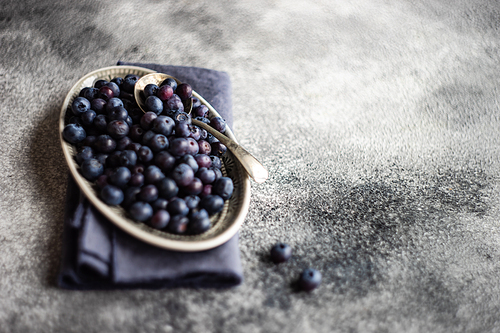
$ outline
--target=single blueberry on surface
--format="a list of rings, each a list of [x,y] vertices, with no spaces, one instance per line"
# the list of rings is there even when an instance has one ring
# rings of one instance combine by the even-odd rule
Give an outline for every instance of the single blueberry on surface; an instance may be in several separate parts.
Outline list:
[[[304,291],[311,291],[318,287],[320,285],[322,277],[320,272],[316,270],[311,268],[306,268],[308,269],[303,270],[299,278],[298,283],[299,288]]]
[[[111,185],[107,185],[102,188],[102,189],[100,194],[101,198],[106,204],[111,205],[117,205],[121,204],[124,199],[124,195],[122,190],[119,188],[115,186]]]
[[[271,260],[275,263],[281,263],[286,261],[291,257],[292,253],[292,249],[288,244],[282,243],[278,243],[271,248],[270,254]]]

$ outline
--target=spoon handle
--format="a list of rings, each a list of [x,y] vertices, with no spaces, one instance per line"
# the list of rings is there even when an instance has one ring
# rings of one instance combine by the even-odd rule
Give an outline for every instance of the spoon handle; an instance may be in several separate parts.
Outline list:
[[[192,118],[192,124],[204,129],[214,136],[223,144],[229,149],[238,160],[253,180],[258,183],[263,183],[268,177],[268,172],[262,164],[243,147],[210,126],[202,122]]]

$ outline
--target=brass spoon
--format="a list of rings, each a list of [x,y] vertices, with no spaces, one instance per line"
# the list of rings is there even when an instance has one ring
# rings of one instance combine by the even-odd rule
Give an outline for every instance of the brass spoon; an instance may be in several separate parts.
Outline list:
[[[244,148],[233,140],[206,124],[193,118],[192,120],[192,124],[204,129],[214,136],[232,152],[234,156],[241,164],[251,178],[258,183],[263,183],[268,177],[268,172],[262,164]],[[136,83],[134,89],[134,96],[137,103],[143,112],[147,112],[144,102],[144,97],[141,93],[147,84],[155,84],[159,86],[162,82],[168,78],[172,78],[179,84],[182,82],[169,75],[161,73],[153,73],[141,77]],[[184,104],[185,112],[189,114],[191,113],[192,105],[192,99],[188,99]],[[200,98],[200,101],[204,102],[203,98]]]

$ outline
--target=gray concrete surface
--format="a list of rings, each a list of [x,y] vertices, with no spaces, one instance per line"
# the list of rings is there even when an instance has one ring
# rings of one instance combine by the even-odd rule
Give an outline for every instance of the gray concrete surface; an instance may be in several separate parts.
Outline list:
[[[499,30],[500,6],[497,1],[365,1],[46,1],[0,1],[0,332],[500,332],[500,284],[500,194]],[[115,64],[117,60],[205,67],[229,72],[233,83],[235,135],[270,169],[271,179],[262,185],[253,184],[250,211],[240,233],[240,247],[246,281],[230,291],[190,289],[74,292],[58,289],[54,282],[60,260],[63,211],[67,171],[57,134],[58,112],[66,93],[79,77],[93,70]],[[294,292],[293,282],[304,267],[315,267],[323,273],[323,285],[311,294]],[[274,266],[267,258],[269,247],[279,240],[293,245],[294,257],[288,264]]]

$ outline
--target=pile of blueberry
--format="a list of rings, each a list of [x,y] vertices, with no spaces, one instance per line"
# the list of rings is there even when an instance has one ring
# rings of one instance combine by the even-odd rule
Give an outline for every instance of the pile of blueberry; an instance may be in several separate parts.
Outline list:
[[[226,122],[220,117],[207,118],[209,109],[193,96],[191,86],[185,83],[178,84],[175,80],[169,78],[159,85],[148,84],[143,91],[147,110],[146,114],[138,107],[133,94],[134,86],[139,78],[136,74],[123,77],[117,77],[109,81],[97,80],[92,87],[83,88],[72,103],[63,133],[64,139],[78,148],[75,159],[79,166],[82,176],[96,184],[102,200],[109,205],[121,205],[134,220],[143,222],[154,228],[176,234],[201,234],[211,227],[210,216],[221,211],[225,201],[231,197],[234,187],[231,179],[221,174],[221,158],[228,149],[208,132],[192,124],[192,116],[224,133]],[[187,99],[192,99],[192,110],[189,115],[183,108]]]

